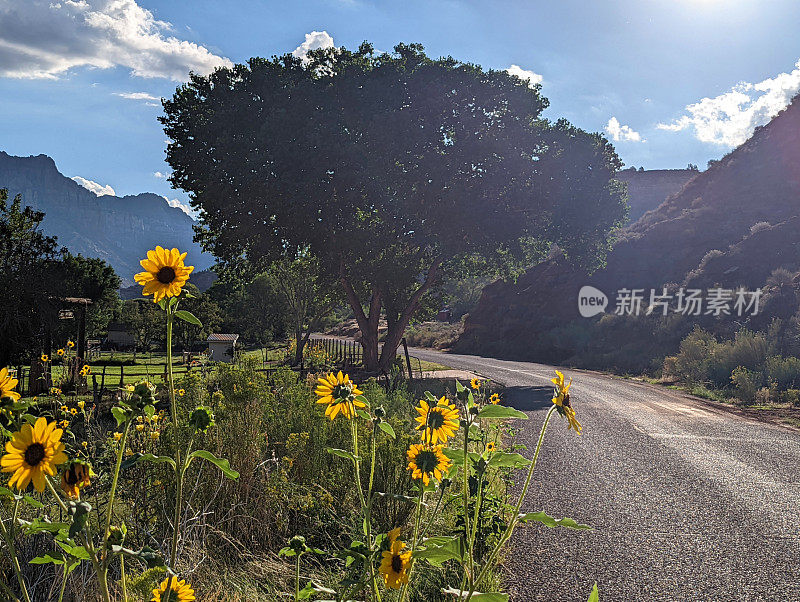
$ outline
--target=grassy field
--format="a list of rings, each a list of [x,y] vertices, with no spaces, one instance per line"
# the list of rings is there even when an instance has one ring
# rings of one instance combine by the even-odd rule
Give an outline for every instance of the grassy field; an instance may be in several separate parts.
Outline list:
[[[89,389],[93,387],[93,376],[96,380],[98,385],[110,389],[147,379],[156,384],[162,384],[166,368],[166,354],[162,352],[132,353],[134,352],[105,352],[88,361],[91,371],[88,381]],[[279,365],[287,359],[286,347],[281,344],[268,347],[246,350],[242,354],[243,358],[257,360],[263,362],[265,367]],[[446,365],[422,360],[411,356],[412,370],[416,376],[418,373],[450,369]],[[176,352],[173,357],[173,370],[176,380],[181,378],[191,367],[184,360],[183,354]],[[57,363],[53,368],[55,380],[61,368]],[[197,359],[200,354],[193,354],[191,359]],[[194,371],[198,369],[195,363]]]

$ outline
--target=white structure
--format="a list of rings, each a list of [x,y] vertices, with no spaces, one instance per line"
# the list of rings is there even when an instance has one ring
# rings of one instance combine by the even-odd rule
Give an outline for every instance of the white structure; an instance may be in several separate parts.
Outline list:
[[[229,363],[234,362],[236,344],[239,338],[239,334],[227,334],[213,333],[208,336],[207,341],[209,346],[210,360],[215,361]]]

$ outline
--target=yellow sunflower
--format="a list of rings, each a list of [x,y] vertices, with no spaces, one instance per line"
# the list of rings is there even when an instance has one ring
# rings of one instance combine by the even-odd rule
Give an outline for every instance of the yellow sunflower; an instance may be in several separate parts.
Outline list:
[[[40,360],[45,363],[49,361],[49,357],[47,354],[43,354],[40,356]]]
[[[67,347],[71,349],[72,347],[73,349],[75,345],[73,341],[69,340],[67,342]]]
[[[495,443],[493,442],[488,442],[486,446],[486,450],[489,452],[491,452],[495,451],[496,447]]]
[[[356,398],[363,394],[357,387],[354,382],[350,380],[349,376],[339,371],[337,375],[331,373],[326,377],[318,379],[318,385],[315,392],[318,397],[317,404],[327,404],[325,415],[333,420],[340,411],[345,418],[350,419],[355,415],[355,408],[365,408],[365,403]]]
[[[9,487],[15,486],[21,491],[27,488],[32,480],[37,492],[42,492],[46,484],[46,475],[54,476],[56,472],[56,466],[65,463],[68,459],[64,451],[64,444],[60,441],[63,431],[57,428],[56,421],[49,423],[44,417],[40,417],[33,427],[29,424],[24,424],[21,430],[13,434],[12,439],[6,443],[5,449],[7,453],[0,458],[0,464],[3,472],[9,472],[13,473],[9,482]]]
[[[61,348],[56,351],[58,352],[56,352],[59,357],[61,357],[65,355],[65,350],[62,348]]]
[[[61,488],[68,497],[72,499],[77,499],[82,488],[91,485],[90,477],[92,474],[91,468],[82,461],[74,460],[62,474],[61,483]]]
[[[556,370],[556,377],[550,380],[554,383],[556,389],[552,402],[557,406],[557,410],[560,415],[568,420],[568,429],[574,429],[578,435],[582,434],[582,425],[577,421],[575,411],[571,404],[569,392],[572,382],[565,383],[565,377],[560,371]]]
[[[399,527],[389,532],[389,549],[383,552],[379,571],[382,575],[386,586],[392,589],[398,589],[404,584],[408,583],[412,552],[410,550],[404,551],[406,544],[397,539],[401,530]]]
[[[158,246],[154,249],[147,252],[147,258],[139,261],[145,271],[138,273],[134,276],[136,282],[143,286],[143,295],[154,294],[154,302],[158,302],[165,297],[175,297],[180,295],[182,287],[186,284],[194,267],[183,265],[187,253],[180,253],[177,248],[168,250]]]
[[[432,477],[440,481],[444,473],[450,466],[450,461],[444,454],[442,445],[433,446],[422,444],[412,444],[408,451],[407,456],[409,461],[408,470],[412,470],[412,479],[421,479],[427,487]]]
[[[459,427],[459,413],[454,404],[449,404],[445,396],[439,399],[437,404],[430,406],[426,400],[420,400],[420,406],[415,409],[420,415],[414,419],[418,422],[417,430],[423,431],[423,441],[435,446],[440,440],[443,444],[450,438],[454,436]]]
[[[472,389],[476,390],[480,389],[480,388],[482,384],[481,380],[477,378],[472,378],[470,381],[470,385]]]
[[[14,403],[20,399],[20,393],[13,391],[13,390],[18,384],[18,379],[12,378],[7,368],[3,368],[0,371],[0,399],[5,398],[10,398]]]
[[[189,584],[183,580],[179,580],[173,576],[170,589],[172,589],[168,598],[169,602],[191,602],[196,600],[194,591]],[[166,578],[157,589],[152,590],[153,596],[150,602],[161,602],[163,595],[167,590],[170,579]]]
[[[489,400],[491,404],[498,404],[500,400],[500,398],[499,394],[495,393],[490,396]]]

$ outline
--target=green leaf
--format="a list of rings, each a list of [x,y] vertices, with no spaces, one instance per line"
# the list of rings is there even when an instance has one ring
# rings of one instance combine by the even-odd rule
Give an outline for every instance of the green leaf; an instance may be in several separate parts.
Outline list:
[[[508,602],[509,598],[508,594],[498,593],[493,593],[473,592],[470,600],[481,602]],[[468,592],[451,587],[444,589],[441,592],[447,595],[453,595],[465,601],[468,596]]]
[[[467,389],[459,382],[461,381],[455,380],[456,388],[457,393],[465,391]]]
[[[170,464],[174,469],[176,466],[174,459],[168,456],[157,456],[153,454],[141,454],[137,452],[132,456],[121,463],[120,468],[124,470],[129,468],[140,462],[163,463]]]
[[[114,406],[111,410],[112,413],[117,422],[117,426],[120,426],[126,422],[128,416],[128,412],[124,409],[118,406]]]
[[[61,565],[65,564],[65,560],[63,555],[59,552],[51,552],[46,554],[39,556],[29,561],[29,564],[40,565],[47,564],[51,563],[55,565]]]
[[[444,448],[443,451],[444,455],[452,461],[454,466],[462,466],[464,463],[464,453],[463,449],[455,448]],[[480,459],[480,455],[476,452],[469,452],[469,459],[474,463]]]
[[[427,539],[423,542],[424,549],[417,550],[413,553],[413,557],[424,559],[436,566],[440,566],[445,562],[449,560],[456,560],[460,563],[463,563],[464,552],[463,540],[459,537],[440,536]]]
[[[5,495],[9,496],[14,497],[15,494],[9,489],[5,487],[0,486],[0,495]]]
[[[201,458],[210,462],[219,468],[227,478],[234,480],[238,479],[239,473],[232,469],[230,467],[228,460],[216,457],[211,452],[204,450],[197,450],[191,454],[190,458]]]
[[[384,497],[393,499],[397,501],[401,501],[412,504],[418,504],[418,497],[407,496],[399,494],[393,493],[377,492],[377,491],[373,493],[379,497]],[[423,502],[422,505],[427,507],[427,503]]]
[[[360,460],[360,458],[355,456],[352,452],[336,448],[332,448],[329,447],[325,449],[327,452],[340,457],[348,459],[354,462],[357,460]]]
[[[599,602],[599,594],[597,586],[597,583],[595,582],[587,602]]]
[[[363,409],[359,408],[356,409],[356,414],[360,417],[365,420],[370,421],[372,420],[372,418],[368,412]]]
[[[202,327],[202,324],[200,320],[190,312],[185,310],[179,310],[175,312],[175,316],[184,321],[191,324]]]
[[[52,522],[43,520],[39,518],[34,518],[32,522],[22,521],[21,522],[27,535],[31,535],[44,532],[57,533],[61,530],[69,527],[69,524],[62,522]]]
[[[491,455],[487,466],[490,468],[494,467],[513,468],[523,468],[529,466],[530,462],[529,460],[517,453],[496,452]]]
[[[484,419],[528,419],[528,416],[524,413],[516,409],[495,404],[491,404],[486,406],[478,412],[478,417]]]
[[[44,505],[40,502],[29,495],[24,495],[23,499],[27,504],[35,508],[39,509],[44,507]]]
[[[72,546],[62,542],[56,541],[57,545],[63,549],[66,553],[80,560],[90,560],[90,556],[88,552],[84,546]]]
[[[588,525],[578,523],[573,519],[569,518],[555,519],[543,511],[523,514],[518,517],[521,522],[528,522],[532,521],[539,522],[548,527],[564,527],[573,529],[590,530],[593,528]]]
[[[292,557],[296,556],[296,551],[289,547],[284,547],[278,552],[278,556],[281,557]]]
[[[336,591],[322,586],[311,581],[299,592],[299,599],[303,600],[308,599],[317,594],[326,594],[336,596]]]
[[[438,401],[437,399],[431,392],[426,390],[424,393],[424,396],[428,402],[431,402],[435,404],[439,402]]]
[[[393,439],[396,439],[396,435],[394,429],[389,423],[385,422],[380,422],[378,425],[381,430]]]

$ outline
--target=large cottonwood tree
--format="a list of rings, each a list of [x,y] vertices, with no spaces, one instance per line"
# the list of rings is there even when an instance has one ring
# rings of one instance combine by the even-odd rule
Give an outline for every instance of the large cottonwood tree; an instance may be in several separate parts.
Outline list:
[[[523,265],[554,242],[572,259],[601,263],[613,229],[624,216],[624,192],[612,178],[621,163],[604,137],[582,131],[563,121],[552,123],[540,117],[547,104],[538,87],[502,71],[487,70],[449,58],[430,60],[419,45],[398,45],[392,54],[378,54],[366,43],[356,51],[333,49],[313,51],[306,61],[287,55],[271,59],[253,58],[245,65],[221,69],[206,77],[194,76],[164,103],[162,122],[170,140],[166,157],[172,168],[172,183],[190,193],[192,205],[202,211],[199,240],[225,264],[312,252],[330,277],[330,286],[341,286],[360,326],[366,367],[387,370],[410,318],[441,273],[468,257],[483,257],[493,266]],[[378,325],[382,313],[388,322],[387,338],[379,356]]]

